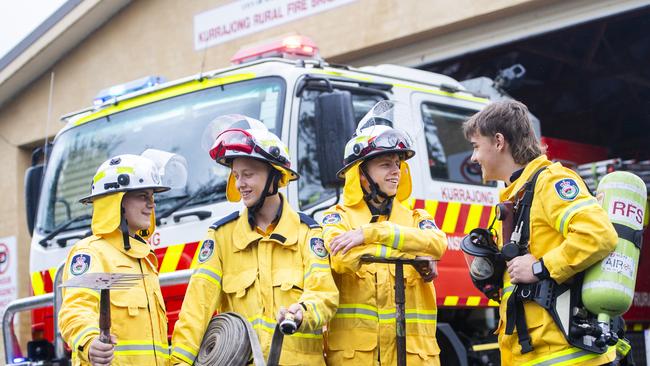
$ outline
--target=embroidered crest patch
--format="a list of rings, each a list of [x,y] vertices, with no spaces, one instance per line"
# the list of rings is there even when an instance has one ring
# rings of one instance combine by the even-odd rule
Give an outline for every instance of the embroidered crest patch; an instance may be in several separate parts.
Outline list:
[[[311,250],[317,257],[322,258],[326,258],[328,257],[328,253],[326,247],[325,249],[324,240],[320,238],[315,237],[310,239],[310,248]]]
[[[198,258],[198,262],[203,263],[209,259],[212,255],[214,251],[214,241],[210,240],[205,240],[202,244],[199,253]]]
[[[325,225],[335,224],[341,221],[341,216],[337,213],[331,213],[329,214],[324,216],[322,220],[322,224]]]
[[[435,223],[432,220],[426,219],[421,221],[418,224],[419,228],[423,230],[430,229],[438,229],[438,228]]]
[[[70,273],[73,275],[78,276],[86,272],[90,268],[91,260],[91,256],[87,254],[80,253],[73,256],[70,266]]]
[[[579,188],[575,180],[570,178],[565,178],[555,183],[555,188],[556,192],[561,199],[568,201],[575,199],[579,193]]]

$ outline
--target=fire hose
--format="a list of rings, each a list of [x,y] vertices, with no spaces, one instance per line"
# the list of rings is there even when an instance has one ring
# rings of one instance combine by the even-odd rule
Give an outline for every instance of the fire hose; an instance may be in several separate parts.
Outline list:
[[[268,365],[265,361],[257,335],[251,324],[245,317],[233,312],[226,312],[215,316],[210,322],[201,344],[200,350],[194,365],[198,366],[221,365],[243,366],[248,364],[252,353],[253,365],[258,366],[273,366],[278,364],[283,338],[281,331],[276,327],[273,337],[270,351]]]

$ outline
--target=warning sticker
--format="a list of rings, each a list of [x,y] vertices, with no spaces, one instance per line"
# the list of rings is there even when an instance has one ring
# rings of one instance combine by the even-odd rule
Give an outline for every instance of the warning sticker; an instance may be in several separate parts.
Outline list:
[[[633,258],[630,257],[617,252],[613,252],[607,257],[602,261],[601,267],[603,271],[613,273],[619,273],[627,277],[632,280],[636,279],[635,278],[635,264]]]

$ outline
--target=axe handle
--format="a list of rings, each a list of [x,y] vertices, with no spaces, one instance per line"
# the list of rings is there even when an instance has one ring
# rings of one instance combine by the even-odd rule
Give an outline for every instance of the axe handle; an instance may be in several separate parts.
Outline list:
[[[104,343],[111,343],[110,332],[111,325],[110,302],[110,289],[102,289],[100,296],[100,306],[99,321],[100,335],[99,340]]]

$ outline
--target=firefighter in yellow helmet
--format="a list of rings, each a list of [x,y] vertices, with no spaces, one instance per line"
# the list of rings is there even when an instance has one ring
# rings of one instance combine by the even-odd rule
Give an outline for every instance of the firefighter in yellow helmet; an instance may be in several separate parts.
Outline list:
[[[113,157],[102,164],[94,176],[90,195],[82,199],[81,203],[92,203],[93,211],[91,225],[92,235],[74,245],[67,257],[63,280],[93,272],[143,274],[144,278],[128,289],[111,291],[111,331],[112,345],[99,341],[99,291],[80,288],[63,288],[63,300],[58,319],[63,338],[72,348],[72,365],[169,365],[169,352],[166,311],[158,279],[158,261],[146,239],[154,232],[155,224],[153,194],[171,189],[160,174],[161,163],[173,158],[172,154],[150,149],[139,155],[126,154]],[[182,164],[177,173],[185,176],[178,181],[184,181],[188,172]]]
[[[517,202],[525,213],[525,207],[529,207],[528,222],[522,221],[523,230],[509,238],[498,235],[500,251],[506,255],[509,249],[504,249],[504,240],[513,248],[510,238],[523,241],[527,238],[527,253],[520,254],[507,262],[502,281],[499,325],[497,331],[502,365],[578,365],[585,366],[609,364],[616,356],[615,347],[611,347],[602,354],[590,352],[570,344],[550,312],[525,295],[539,282],[552,280],[554,284],[571,283],[582,272],[611,252],[617,244],[617,235],[606,213],[590,193],[580,177],[573,171],[547,159],[534,134],[526,106],[516,101],[505,101],[491,104],[470,118],[463,126],[465,135],[473,147],[472,161],[480,164],[484,181],[504,181],[507,187],[500,192],[500,200]],[[534,193],[531,204],[524,201],[527,188]]]
[[[292,313],[298,325],[295,333],[284,337],[280,361],[280,365],[324,365],[322,328],[334,314],[338,301],[338,291],[332,278],[328,253],[324,246],[321,228],[313,219],[292,209],[278,189],[299,177],[292,169],[287,148],[278,137],[268,131],[262,122],[240,115],[219,116],[217,125],[231,126],[218,136],[209,153],[217,163],[231,168],[226,189],[227,199],[232,202],[243,201],[245,206],[241,212],[235,212],[213,223],[199,249],[198,266],[192,277],[172,337],[172,364],[177,365],[192,365],[196,360],[206,328],[215,312],[235,312],[247,318],[255,330],[264,355],[268,357],[273,333],[277,323],[283,322],[287,311]]]
[[[381,257],[395,257],[412,258],[424,256],[431,260],[431,266],[422,275],[411,266],[404,267],[405,291],[407,365],[439,365],[439,351],[436,339],[436,319],[437,313],[435,289],[432,283],[435,261],[441,258],[447,247],[446,236],[436,227],[431,216],[425,210],[409,210],[401,202],[409,198],[411,191],[411,178],[406,160],[414,156],[409,135],[380,123],[392,123],[399,116],[392,101],[385,101],[377,104],[360,122],[354,137],[346,144],[344,166],[338,175],[345,178],[343,203],[326,210],[323,220],[325,244],[330,250],[332,268],[335,272],[334,277],[340,292],[340,305],[328,328],[326,355],[328,365],[395,365],[397,361],[394,286],[394,267],[388,264],[362,264],[359,258],[365,254]]]

